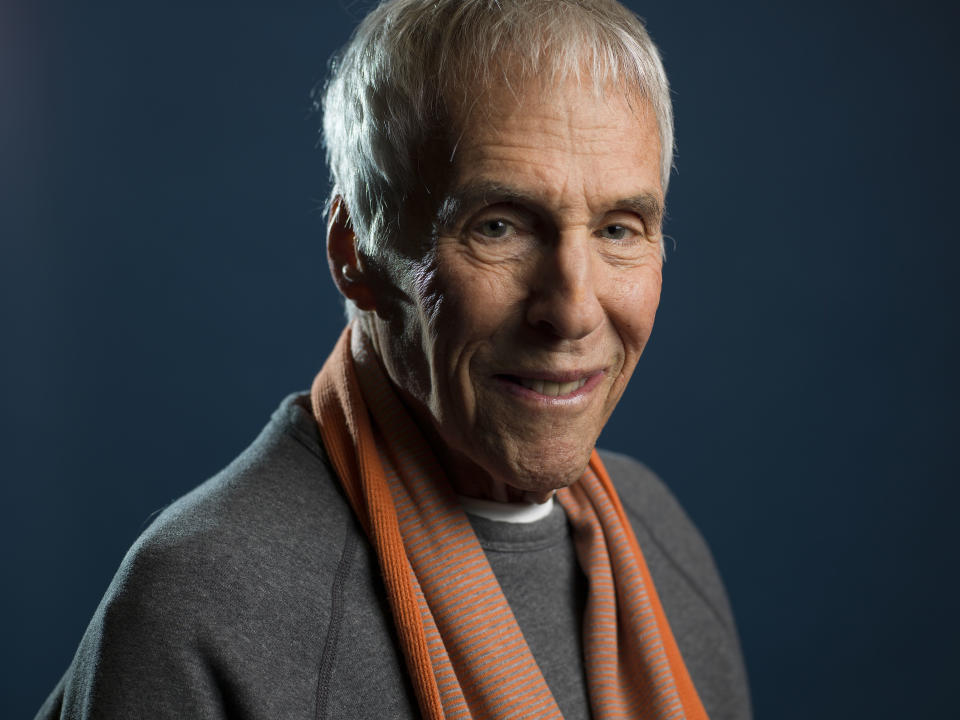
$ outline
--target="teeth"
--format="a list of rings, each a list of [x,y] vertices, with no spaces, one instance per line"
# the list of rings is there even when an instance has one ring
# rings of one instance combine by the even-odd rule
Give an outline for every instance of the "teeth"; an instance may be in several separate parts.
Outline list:
[[[565,383],[560,383],[522,378],[518,378],[519,383],[523,386],[545,396],[555,397],[568,395],[582,387],[586,384],[588,378],[583,378]]]

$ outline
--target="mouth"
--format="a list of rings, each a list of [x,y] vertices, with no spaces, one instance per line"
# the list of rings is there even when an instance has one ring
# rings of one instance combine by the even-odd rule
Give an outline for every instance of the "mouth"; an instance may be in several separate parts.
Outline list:
[[[588,391],[599,382],[603,375],[602,370],[592,372],[576,372],[555,374],[551,376],[534,377],[506,374],[501,374],[494,377],[499,380],[506,383],[514,392],[530,397],[553,398],[564,399],[573,398]]]
[[[584,386],[589,378],[583,377],[577,380],[562,383],[525,378],[516,377],[511,379],[518,384],[539,394],[551,397],[555,397],[568,395]]]

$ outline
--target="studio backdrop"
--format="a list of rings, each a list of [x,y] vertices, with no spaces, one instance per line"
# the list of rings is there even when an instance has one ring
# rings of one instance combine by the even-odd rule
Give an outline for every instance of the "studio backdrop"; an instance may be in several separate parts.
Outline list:
[[[957,169],[957,11],[952,3],[918,2],[689,2],[631,2],[662,50],[676,103],[677,158],[667,203],[668,258],[658,323],[634,379],[599,444],[643,459],[668,483],[711,544],[738,618],[758,718],[908,718],[954,714],[959,638],[956,621],[957,394]],[[4,2],[0,6],[0,287],[2,314],[0,544],[3,566],[0,716],[30,718],[66,667],[125,550],[163,507],[219,470],[253,439],[284,395],[308,386],[344,325],[342,305],[330,281],[324,252],[325,202],[330,187],[309,92],[371,2]]]

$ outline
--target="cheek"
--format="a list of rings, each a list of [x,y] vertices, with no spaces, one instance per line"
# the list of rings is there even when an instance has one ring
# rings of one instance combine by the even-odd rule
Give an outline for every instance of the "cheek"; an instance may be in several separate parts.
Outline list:
[[[622,293],[613,304],[614,320],[619,329],[622,340],[628,353],[637,355],[641,353],[652,331],[659,302],[662,279],[661,272],[651,269],[645,271],[631,282],[621,285]]]
[[[507,326],[509,319],[521,304],[524,296],[523,281],[516,268],[505,264],[485,264],[455,253],[440,256],[440,261],[432,274],[428,295],[432,307],[436,309],[435,321],[436,329],[451,338],[456,337],[460,345],[489,339]]]

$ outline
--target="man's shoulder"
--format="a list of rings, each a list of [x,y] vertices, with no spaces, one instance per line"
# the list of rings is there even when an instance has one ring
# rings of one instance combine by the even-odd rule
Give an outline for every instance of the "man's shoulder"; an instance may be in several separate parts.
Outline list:
[[[626,510],[639,519],[657,524],[661,522],[680,522],[680,524],[692,526],[691,522],[675,497],[662,480],[644,463],[628,455],[613,451],[600,449],[598,452],[609,475]]]
[[[145,617],[152,613],[175,614],[195,620],[217,606],[243,612],[263,602],[298,605],[304,600],[296,595],[305,584],[295,579],[308,580],[314,589],[334,576],[346,535],[357,531],[348,506],[323,451],[312,418],[293,395],[285,399],[255,441],[219,473],[161,511],[127,553],[105,597],[102,610],[111,613],[124,609]]]
[[[645,464],[625,454],[605,450],[600,452],[604,465],[613,482],[647,560],[656,577],[657,565],[666,565],[704,599],[722,622],[732,627],[732,617],[724,589],[711,552],[704,538],[667,485]]]
[[[664,481],[644,463],[625,454],[601,449],[601,458],[615,486],[621,502],[634,524],[639,522],[645,530],[660,542],[667,543],[672,551],[681,553],[685,549],[699,553],[709,551],[703,538],[693,522]]]
[[[330,621],[331,591],[346,547],[355,547],[359,531],[325,457],[312,417],[294,395],[284,401],[256,440],[231,465],[162,511],[128,551],[85,634],[73,664],[49,706],[55,710],[62,699],[66,716],[135,716],[146,711],[152,697],[159,698],[148,713],[158,717],[220,717],[223,685],[257,689],[244,700],[264,716],[286,716],[308,710],[315,702],[316,669]]]
[[[711,718],[747,718],[751,716],[749,693],[733,617],[724,587],[707,543],[667,486],[647,466],[625,455],[604,451],[601,456],[630,521],[688,669]]]
[[[313,420],[301,403],[301,396],[287,396],[255,441],[222,471],[161,511],[128,553],[124,566],[148,565],[156,571],[181,565],[187,568],[201,568],[214,575],[232,575],[248,571],[262,573],[292,565],[308,565],[307,556],[342,545],[344,532],[353,518],[324,452]]]

